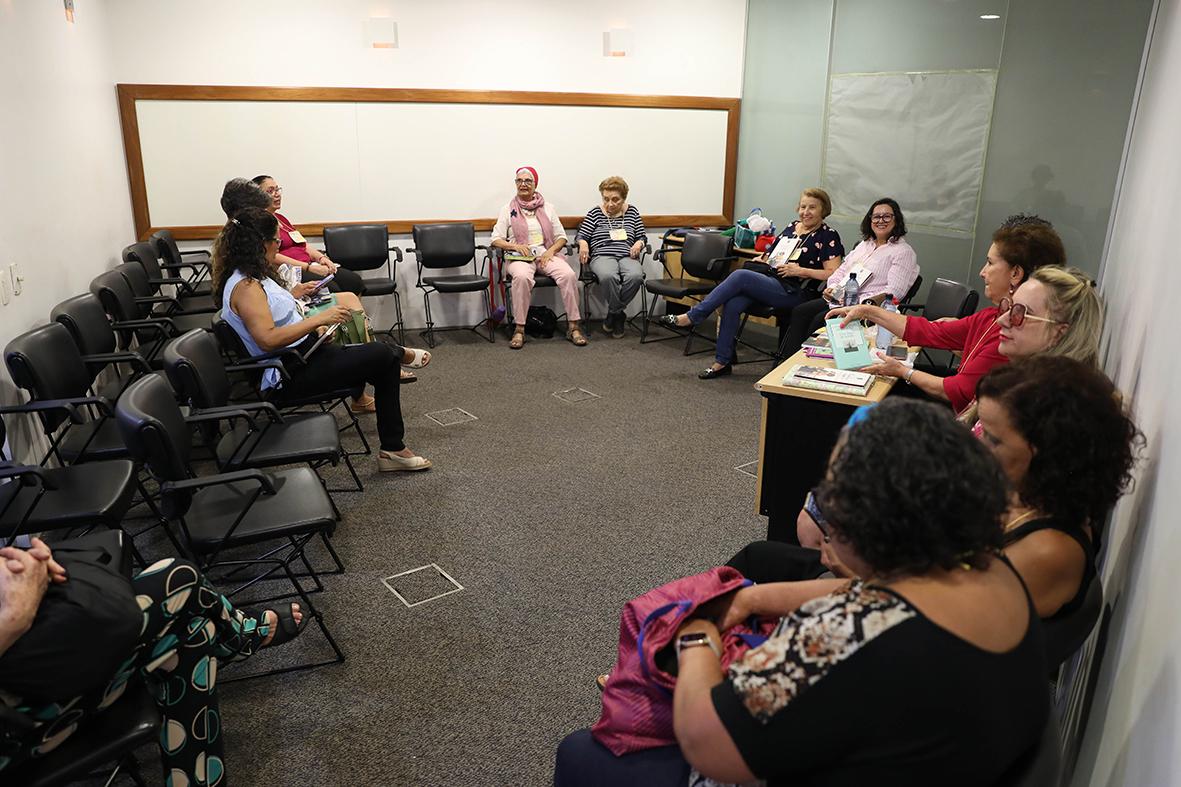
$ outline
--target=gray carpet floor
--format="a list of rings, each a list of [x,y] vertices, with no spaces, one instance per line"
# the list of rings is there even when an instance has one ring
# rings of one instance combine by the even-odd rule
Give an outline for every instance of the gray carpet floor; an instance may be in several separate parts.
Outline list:
[[[589,346],[580,349],[559,338],[529,341],[521,351],[511,351],[502,333],[492,345],[465,331],[441,334],[430,365],[419,372],[420,382],[401,388],[408,446],[434,463],[427,473],[377,473],[373,457],[355,458],[366,492],[334,495],[344,517],[332,541],[347,566],[347,574],[325,577],[325,591],[313,597],[348,657],[344,664],[221,685],[227,769],[231,783],[267,785],[550,785],[555,749],[563,736],[598,719],[601,701],[592,679],[615,664],[621,604],[658,585],[721,564],[745,544],[765,536],[765,520],[755,514],[755,478],[734,468],[758,460],[761,398],[752,385],[771,368],[768,362],[737,366],[734,376],[702,382],[695,375],[711,361],[713,351],[685,358],[682,340],[640,345],[636,330],[615,341],[593,325]],[[446,571],[464,590],[407,608],[381,579],[432,563]],[[313,625],[295,642],[222,669],[221,675],[328,655],[327,645]],[[476,419],[444,427],[426,416],[457,407]],[[430,592],[419,573],[398,585],[406,592]],[[579,388],[595,396],[568,403],[553,394]],[[345,485],[348,475],[341,468],[325,470],[330,486]],[[154,752],[144,752],[146,774],[158,773]],[[364,416],[366,432],[376,447],[373,416]],[[321,566],[327,557],[319,544],[309,551]]]

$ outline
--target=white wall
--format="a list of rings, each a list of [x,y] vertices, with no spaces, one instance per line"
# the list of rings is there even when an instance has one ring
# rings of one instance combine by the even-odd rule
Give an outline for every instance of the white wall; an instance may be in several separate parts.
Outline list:
[[[1151,46],[1102,286],[1110,313],[1108,369],[1119,388],[1131,396],[1136,418],[1148,440],[1146,463],[1140,468],[1134,493],[1125,497],[1116,510],[1103,576],[1109,602],[1115,602],[1110,634],[1074,784],[1104,787],[1119,785],[1175,785],[1181,783],[1181,632],[1179,604],[1181,597],[1181,533],[1176,524],[1181,505],[1181,407],[1181,374],[1174,359],[1176,354],[1175,303],[1177,212],[1181,207],[1181,155],[1176,128],[1181,127],[1181,4],[1162,1]]]

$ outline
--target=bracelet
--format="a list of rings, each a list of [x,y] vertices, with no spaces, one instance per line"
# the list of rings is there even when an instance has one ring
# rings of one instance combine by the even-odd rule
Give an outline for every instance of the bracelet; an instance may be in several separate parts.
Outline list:
[[[911,367],[904,379],[907,384],[914,384],[911,382],[911,378],[915,371],[915,367]]]

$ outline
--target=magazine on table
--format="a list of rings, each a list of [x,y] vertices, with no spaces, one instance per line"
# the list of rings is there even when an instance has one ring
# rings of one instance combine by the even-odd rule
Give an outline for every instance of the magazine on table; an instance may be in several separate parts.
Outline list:
[[[865,395],[872,386],[874,379],[873,375],[867,373],[829,368],[803,365],[796,365],[791,368],[782,380],[785,385],[854,395]]]

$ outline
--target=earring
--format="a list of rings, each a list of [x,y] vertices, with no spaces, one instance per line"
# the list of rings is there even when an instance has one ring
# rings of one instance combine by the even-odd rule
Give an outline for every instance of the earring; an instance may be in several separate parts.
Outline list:
[[[1009,295],[1011,296],[1015,294],[1015,287],[1011,282],[1009,289]]]

